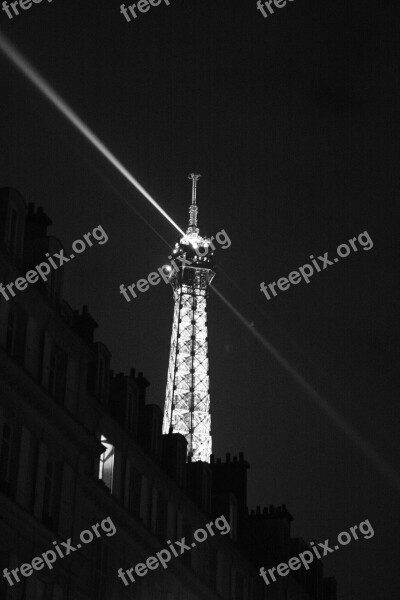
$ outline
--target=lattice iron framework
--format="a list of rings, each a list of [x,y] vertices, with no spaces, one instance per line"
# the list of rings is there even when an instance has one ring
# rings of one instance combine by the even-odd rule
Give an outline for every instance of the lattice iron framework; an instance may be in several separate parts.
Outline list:
[[[192,203],[189,209],[189,226],[184,237],[175,246],[171,260],[171,272],[169,279],[174,291],[174,311],[163,425],[163,433],[182,433],[186,438],[188,443],[187,452],[192,461],[202,461],[209,462],[212,449],[209,380],[207,309],[208,288],[215,274],[214,269],[213,252],[210,246],[211,239],[200,237],[197,225],[198,208],[196,202],[197,181],[201,175],[192,174],[188,176],[192,181]]]

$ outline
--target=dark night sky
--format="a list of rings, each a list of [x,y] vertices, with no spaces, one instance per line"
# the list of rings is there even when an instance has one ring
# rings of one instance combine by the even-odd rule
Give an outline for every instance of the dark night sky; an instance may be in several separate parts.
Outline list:
[[[171,5],[154,8],[128,25],[120,14],[118,0],[55,0],[50,4],[43,2],[10,21],[2,11],[0,29],[39,70],[182,228],[186,228],[190,191],[187,173],[199,171],[200,232],[211,236],[224,227],[233,244],[217,253],[218,263],[231,279],[217,272],[216,286],[395,469],[399,466],[398,339],[398,233],[399,197],[398,90],[398,10],[395,2],[314,0],[295,0],[266,20],[256,9],[256,2],[228,0],[171,0]],[[376,532],[372,539],[353,542],[325,559],[325,572],[339,580],[339,600],[392,600],[400,595],[399,493],[215,296],[210,294],[209,313],[214,454],[243,451],[251,464],[249,475],[249,506],[285,502],[295,517],[294,533],[320,542],[368,518]],[[172,246],[178,238],[177,232],[1,55],[0,184],[15,186],[28,201],[42,205],[54,222],[51,232],[69,248],[72,242],[100,223],[110,238],[106,245],[93,247],[65,268],[65,297],[74,308],[86,303],[100,325],[96,338],[108,345],[116,372],[136,367],[151,381],[149,400],[163,405],[172,319],[172,291],[163,283],[128,304],[119,293],[119,286],[137,281],[166,262],[168,248],[124,201],[133,206]],[[358,252],[268,302],[259,290],[260,281],[273,282],[306,262],[310,254],[334,253],[337,246],[367,229],[375,245],[371,250]]]

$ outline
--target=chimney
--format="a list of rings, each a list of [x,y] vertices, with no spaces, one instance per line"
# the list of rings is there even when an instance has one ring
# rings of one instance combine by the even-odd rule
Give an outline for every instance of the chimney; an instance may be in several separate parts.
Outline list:
[[[79,314],[79,310],[75,310],[73,316],[73,327],[79,334],[87,343],[93,343],[94,333],[94,329],[98,328],[98,324],[91,316],[88,311],[88,307],[85,305],[82,309],[82,314]]]
[[[139,390],[139,404],[141,408],[145,405],[146,395],[146,388],[150,385],[149,381],[147,381],[142,372],[139,372],[138,376],[134,378]],[[133,368],[131,372],[131,374],[133,370],[133,376],[135,372]]]
[[[47,215],[44,211],[42,207],[38,207],[37,211],[35,213],[35,207],[34,203],[28,203],[28,213],[26,217],[25,232],[25,239],[29,240],[33,240],[45,238],[47,235],[47,229],[52,223],[51,219]]]

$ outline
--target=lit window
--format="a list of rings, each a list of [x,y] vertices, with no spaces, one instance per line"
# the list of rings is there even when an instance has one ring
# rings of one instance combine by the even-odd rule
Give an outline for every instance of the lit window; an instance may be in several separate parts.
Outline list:
[[[106,438],[102,434],[101,439],[102,445],[106,447],[105,452],[101,455],[100,459],[99,472],[99,479],[101,479],[112,492],[113,475],[114,463],[114,446],[108,442]]]

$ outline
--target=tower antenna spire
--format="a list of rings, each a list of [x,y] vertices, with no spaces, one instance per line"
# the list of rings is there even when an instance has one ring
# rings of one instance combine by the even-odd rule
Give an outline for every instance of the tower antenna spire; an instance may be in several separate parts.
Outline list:
[[[197,182],[201,175],[199,174],[191,173],[188,177],[188,179],[192,180],[192,203],[189,209],[189,225],[187,233],[191,233],[193,232],[198,233],[197,220],[198,209],[197,202]]]

